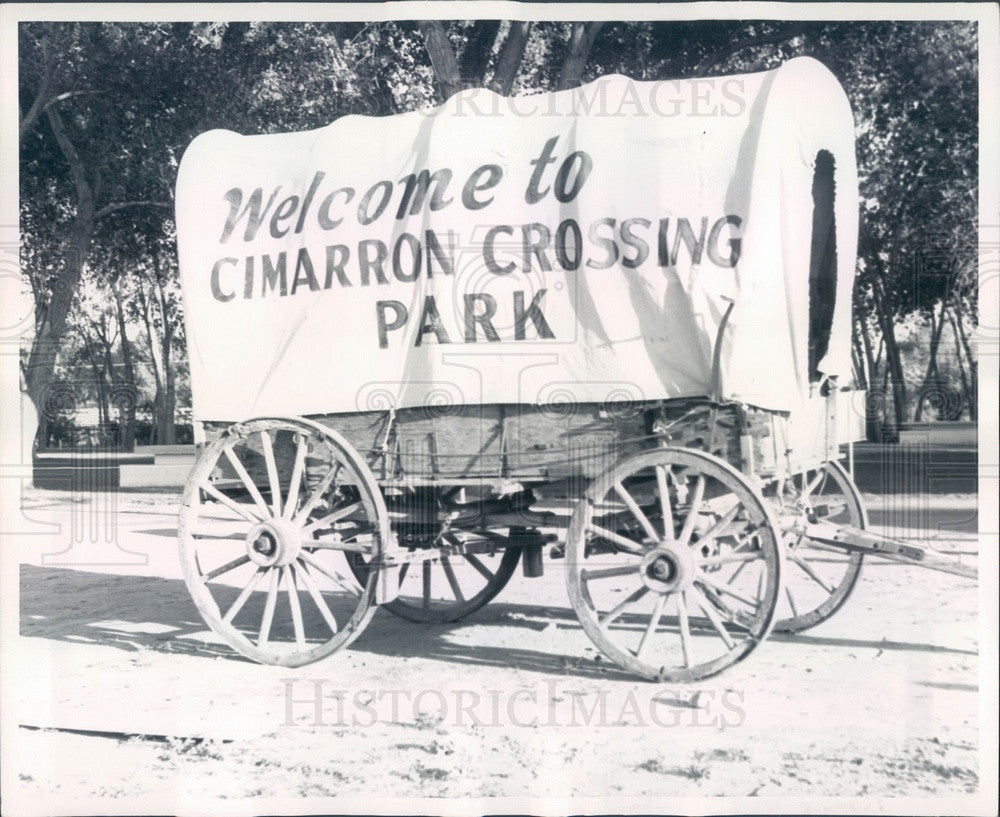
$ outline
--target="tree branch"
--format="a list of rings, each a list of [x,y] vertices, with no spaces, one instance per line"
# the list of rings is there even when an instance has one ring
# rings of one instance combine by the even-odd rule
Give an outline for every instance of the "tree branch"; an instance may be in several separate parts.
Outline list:
[[[793,38],[804,33],[806,27],[801,23],[796,22],[787,25],[767,34],[751,35],[735,41],[719,51],[709,60],[704,60],[698,64],[698,73],[713,67],[717,67],[721,70],[722,66],[739,52],[749,48],[777,44]]]
[[[55,68],[55,59],[53,58],[51,44],[47,35],[42,40],[42,51],[44,63],[43,73],[36,96],[26,115],[21,119],[19,127],[19,142],[32,129],[39,116],[51,101],[46,101],[50,94],[54,82]]]
[[[532,22],[511,21],[508,33],[498,58],[497,65],[488,86],[491,90],[502,95],[508,95],[519,71],[531,29]]]
[[[129,201],[107,205],[96,212],[94,218],[98,220],[106,216],[123,209],[140,206],[148,206],[155,207],[172,208],[173,204],[169,202],[162,202],[156,201],[143,200],[139,201]]]
[[[79,201],[78,206],[81,211],[87,206],[92,209],[93,203],[91,187],[86,177],[82,161],[67,133],[59,112],[54,108],[46,108],[45,113],[58,145],[70,168],[76,186]]]
[[[90,96],[102,94],[105,91],[95,90],[80,90],[76,91],[68,91],[53,97],[44,104],[43,110],[47,109],[52,105],[77,96]]]

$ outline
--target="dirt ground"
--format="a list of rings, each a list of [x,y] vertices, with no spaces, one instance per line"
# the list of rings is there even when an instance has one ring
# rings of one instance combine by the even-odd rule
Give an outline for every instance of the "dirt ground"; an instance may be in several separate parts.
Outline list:
[[[961,796],[979,791],[979,685],[977,585],[972,581],[916,568],[870,563],[849,603],[833,619],[802,635],[772,637],[747,660],[708,682],[674,687],[634,680],[599,658],[568,605],[561,560],[548,562],[541,580],[516,576],[497,600],[458,625],[415,625],[380,611],[352,648],[298,671],[252,664],[219,643],[202,623],[181,578],[175,539],[175,494],[84,496],[38,491],[25,496],[25,517],[36,534],[8,540],[20,548],[20,637],[9,657],[20,668],[13,688],[18,724],[16,753],[6,755],[16,769],[18,793],[40,812],[89,811],[154,808],[198,814],[208,799],[358,797],[377,810],[373,797],[613,797],[623,810],[637,796],[664,798],[662,810],[695,796]],[[975,497],[867,497],[873,524],[900,535],[936,537],[938,546],[975,551]]]

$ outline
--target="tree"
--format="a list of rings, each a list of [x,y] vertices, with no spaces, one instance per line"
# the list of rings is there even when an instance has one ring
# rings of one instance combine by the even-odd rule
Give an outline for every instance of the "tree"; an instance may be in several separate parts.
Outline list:
[[[753,21],[545,22],[477,21],[383,21],[367,23],[27,23],[20,25],[21,179],[22,264],[30,276],[36,307],[36,332],[22,360],[28,391],[43,417],[46,390],[60,371],[60,360],[98,368],[137,397],[150,384],[161,438],[171,434],[177,391],[183,389],[183,325],[172,242],[171,192],[180,156],[195,134],[215,127],[258,134],[318,127],[349,114],[383,115],[429,107],[463,87],[478,86],[513,95],[570,87],[610,72],[650,80],[765,70],[803,53],[826,62],[845,87],[855,112],[864,222],[856,294],[854,355],[868,387],[890,389],[894,423],[923,411],[911,398],[941,386],[945,370],[942,357],[951,342],[966,404],[973,410],[977,371],[968,338],[976,317],[974,265],[970,263],[976,211],[977,46],[974,27],[960,23]],[[930,354],[916,384],[908,384],[896,326],[914,313],[928,320]],[[87,352],[105,344],[85,317],[90,305],[79,293],[94,280],[109,300],[107,339],[112,339],[111,368]],[[124,436],[134,424],[134,409],[124,405]]]

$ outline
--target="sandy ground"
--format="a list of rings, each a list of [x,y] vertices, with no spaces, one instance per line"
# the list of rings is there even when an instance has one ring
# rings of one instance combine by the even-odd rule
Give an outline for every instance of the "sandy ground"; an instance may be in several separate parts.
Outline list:
[[[173,494],[121,494],[111,499],[36,491],[26,496],[26,524],[41,535],[20,537],[20,637],[16,645],[17,752],[6,757],[16,767],[17,791],[39,813],[61,810],[73,797],[77,814],[116,802],[118,808],[197,812],[209,798],[356,796],[408,797],[612,796],[626,809],[629,797],[742,796],[834,795],[915,796],[974,794],[979,789],[979,651],[976,582],[910,567],[871,564],[846,607],[824,625],[799,636],[774,636],[745,661],[716,678],[686,687],[641,683],[600,660],[568,605],[561,561],[548,562],[542,580],[516,575],[498,600],[458,625],[413,625],[382,611],[351,648],[315,665],[295,670],[251,664],[217,642],[201,621],[182,580],[176,554]],[[915,536],[914,519],[943,546],[975,551],[975,497],[965,496],[867,498],[874,525]]]

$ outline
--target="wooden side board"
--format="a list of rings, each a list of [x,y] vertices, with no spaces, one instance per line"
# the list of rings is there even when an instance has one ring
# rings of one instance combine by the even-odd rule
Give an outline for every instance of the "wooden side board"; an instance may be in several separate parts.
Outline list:
[[[503,405],[424,407],[399,410],[319,415],[310,418],[340,433],[356,449],[381,482],[405,484],[459,484],[473,482],[545,482],[564,478],[593,477],[625,456],[659,444],[700,448],[719,456],[745,472],[766,477],[782,471],[809,467],[837,456],[836,401],[832,398],[817,398],[794,423],[781,414],[733,404],[716,405],[705,399],[679,399],[640,404],[583,404],[563,406]],[[276,435],[275,448],[279,469],[291,462],[294,453],[290,436]],[[247,466],[256,476],[264,461],[251,442]],[[213,438],[225,424],[207,425],[207,438]]]

